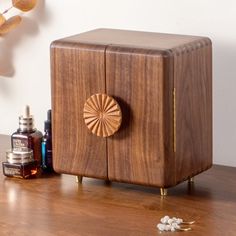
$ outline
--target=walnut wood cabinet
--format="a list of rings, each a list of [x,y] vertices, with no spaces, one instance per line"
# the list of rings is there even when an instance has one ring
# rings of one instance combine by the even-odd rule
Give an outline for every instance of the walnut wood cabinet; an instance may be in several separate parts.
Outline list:
[[[105,179],[116,181],[161,187],[166,188],[173,186],[211,167],[212,163],[212,48],[210,39],[201,37],[107,29],[98,29],[74,36],[54,41],[51,45],[52,103],[54,168],[57,172]]]

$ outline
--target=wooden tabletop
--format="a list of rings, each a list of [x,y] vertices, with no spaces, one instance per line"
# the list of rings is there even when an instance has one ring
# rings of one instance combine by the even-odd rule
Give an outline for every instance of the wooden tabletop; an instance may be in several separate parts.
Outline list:
[[[166,215],[180,217],[186,220],[196,220],[191,232],[184,232],[164,233],[161,235],[206,235],[210,236],[225,235],[236,235],[236,168],[219,166],[215,166],[208,171],[201,174],[195,178],[195,183],[191,187],[185,182],[169,190],[169,195],[165,197],[159,196],[159,189],[128,184],[114,183],[108,185],[102,180],[85,178],[82,184],[78,186],[74,176],[64,175],[45,176],[44,178],[25,180],[4,177],[1,169],[0,174],[0,235],[23,236],[54,236],[86,235],[111,236],[120,235],[124,236],[129,235],[157,235],[162,234],[157,230],[156,225],[162,217]],[[10,147],[10,142],[9,137],[0,135],[0,159],[5,160],[5,150]]]

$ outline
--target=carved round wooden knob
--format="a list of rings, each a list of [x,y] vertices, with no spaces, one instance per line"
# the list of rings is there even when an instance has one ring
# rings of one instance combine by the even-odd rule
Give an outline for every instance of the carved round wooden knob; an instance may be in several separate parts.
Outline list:
[[[84,105],[84,111],[83,115],[85,123],[90,131],[94,134],[101,137],[107,137],[113,135],[119,128],[121,124],[122,120],[122,113],[119,105],[116,101],[116,100],[109,96],[105,94],[95,94],[88,98]]]

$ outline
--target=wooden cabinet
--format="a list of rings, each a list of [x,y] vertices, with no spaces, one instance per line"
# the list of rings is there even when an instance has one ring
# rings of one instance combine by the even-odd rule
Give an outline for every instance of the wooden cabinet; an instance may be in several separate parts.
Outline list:
[[[93,177],[165,188],[173,186],[211,167],[212,163],[212,55],[211,42],[207,37],[188,36],[107,29],[98,29],[92,31],[55,41],[51,44],[52,99],[54,168],[57,172],[83,176]]]

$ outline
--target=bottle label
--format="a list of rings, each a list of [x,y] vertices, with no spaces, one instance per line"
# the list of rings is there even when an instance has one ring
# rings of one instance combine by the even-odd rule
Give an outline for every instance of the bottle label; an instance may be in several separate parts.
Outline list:
[[[42,168],[44,169],[53,167],[52,166],[52,150],[47,148],[47,144],[46,142],[42,142],[41,146],[42,154]]]
[[[13,146],[12,148],[16,151],[27,151],[28,147],[28,139],[24,139],[14,138],[12,144],[13,142]]]
[[[21,172],[20,168],[14,168],[4,167],[4,171],[5,175],[12,176],[21,176]]]
[[[42,158],[42,168],[46,168],[47,167],[46,164],[46,142],[42,142],[41,144]]]

